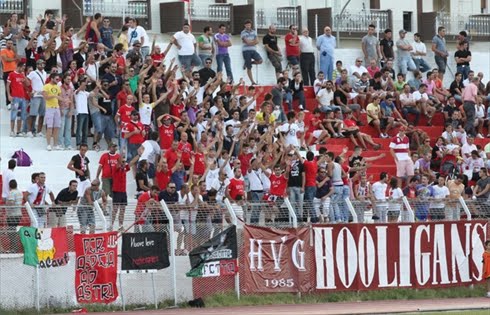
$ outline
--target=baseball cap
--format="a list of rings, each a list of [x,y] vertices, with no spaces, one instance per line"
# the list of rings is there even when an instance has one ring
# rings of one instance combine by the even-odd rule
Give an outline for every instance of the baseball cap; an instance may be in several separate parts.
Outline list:
[[[140,45],[141,47],[141,42],[139,40],[135,40],[132,45],[133,46]]]
[[[163,117],[164,120],[166,120],[171,118],[169,114],[165,114]]]
[[[38,59],[36,62],[36,64],[45,64],[45,60],[43,59]]]
[[[399,34],[403,33],[407,33],[407,31],[403,29],[399,31]]]

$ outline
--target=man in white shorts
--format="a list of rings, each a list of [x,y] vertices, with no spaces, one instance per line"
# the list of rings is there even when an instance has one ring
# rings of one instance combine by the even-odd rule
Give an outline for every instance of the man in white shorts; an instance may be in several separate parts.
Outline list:
[[[409,138],[405,135],[406,127],[402,126],[396,136],[392,138],[390,145],[390,152],[394,159],[397,167],[397,176],[399,179],[406,178],[407,184],[414,175],[414,165],[412,160],[409,154]]]

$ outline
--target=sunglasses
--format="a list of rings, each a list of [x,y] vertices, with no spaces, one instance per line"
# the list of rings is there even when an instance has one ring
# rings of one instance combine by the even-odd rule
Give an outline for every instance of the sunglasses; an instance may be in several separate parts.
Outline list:
[[[170,189],[176,189],[176,186],[169,186]]]

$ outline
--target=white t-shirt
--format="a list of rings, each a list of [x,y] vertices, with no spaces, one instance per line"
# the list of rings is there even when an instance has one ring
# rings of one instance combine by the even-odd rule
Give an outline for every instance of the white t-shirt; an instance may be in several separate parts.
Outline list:
[[[432,186],[433,190],[433,195],[434,199],[443,199],[448,197],[450,193],[448,187],[444,186],[440,187],[439,185],[434,185]],[[431,202],[430,208],[444,208],[445,206],[444,202],[433,202],[432,204]]]
[[[326,89],[322,89],[318,92],[317,96],[319,99],[319,103],[323,106],[331,106],[334,99],[334,94],[333,90],[330,90],[330,92],[325,88]]]
[[[27,189],[28,195],[27,199],[29,203],[29,204],[33,205],[37,197],[40,188],[38,184],[34,183],[29,186],[28,191]],[[44,190],[42,198],[41,196],[41,201],[39,205],[44,205],[46,204],[45,200],[47,195],[49,195],[51,192],[50,188],[44,185]]]
[[[86,91],[78,91],[78,93],[75,93],[75,98],[76,108],[77,114],[88,114],[88,97],[90,93]]]
[[[151,164],[155,164],[156,162],[156,156],[160,154],[161,150],[159,145],[156,141],[152,140],[147,140],[142,143],[144,150],[142,154],[139,159],[139,161],[146,160]]]
[[[196,44],[196,40],[193,34],[189,32],[187,34],[182,31],[180,31],[176,33],[175,32],[174,37],[182,48],[178,50],[178,55],[183,56],[193,55],[195,53],[195,49],[194,44]]]
[[[34,96],[37,96],[42,97],[42,91],[46,81],[47,77],[47,73],[45,71],[33,70],[35,71],[31,71],[27,77],[31,82],[31,84],[33,92],[35,92]]]
[[[375,182],[372,186],[372,191],[374,196],[377,201],[385,201],[386,199],[386,197],[387,183],[383,183],[378,181],[379,182]]]
[[[422,42],[414,42],[412,45],[413,50],[411,51],[414,52],[420,52],[426,54],[427,51],[426,48],[425,44]],[[416,59],[422,59],[423,57],[424,56],[417,55],[413,55],[413,58]]]
[[[10,191],[9,184],[10,181],[15,179],[15,175],[13,171],[7,168],[7,169],[4,170],[2,174],[2,181],[3,187],[2,194],[2,198],[5,199],[7,198]]]
[[[236,121],[233,119],[231,119],[225,122],[225,129],[226,131],[226,127],[230,125],[233,126],[233,136],[236,136],[240,130],[240,127],[235,127],[241,124],[242,123],[238,120]]]
[[[404,195],[402,189],[398,187],[390,192],[390,196],[393,202],[391,203],[390,204],[390,210],[393,211],[400,211],[402,205],[400,200]]]
[[[140,120],[143,125],[151,125],[151,117],[153,108],[155,107],[155,103],[145,104],[146,103],[141,103],[139,106],[139,108]]]
[[[215,189],[217,192],[216,199],[217,201],[221,201],[224,199],[225,195],[226,189],[230,182],[228,178],[227,178],[222,182],[220,182],[219,178],[215,178],[215,179],[211,181],[210,185],[210,189]],[[206,182],[208,184],[207,179]]]
[[[142,43],[142,47],[150,47],[150,41],[145,29],[141,26],[137,26],[136,28],[129,28],[128,31],[128,47],[132,47],[133,42],[137,40],[141,42],[141,38],[143,37],[144,42]]]
[[[350,68],[351,81],[354,82],[355,82],[359,79],[353,74],[356,73],[359,75],[362,75],[362,73],[368,72],[367,68],[361,65],[361,66],[352,65]]]
[[[423,93],[423,94],[418,91],[416,91],[412,94],[415,101],[418,101],[422,99],[427,101],[429,99],[427,93]]]
[[[463,145],[461,151],[463,156],[467,154],[470,154],[471,156],[471,152],[475,150],[477,151],[478,150],[475,144],[471,145],[470,145],[467,143]]]
[[[279,132],[283,132],[287,133],[285,137],[286,146],[287,145],[292,145],[296,147],[299,147],[299,143],[297,135],[298,132],[302,132],[303,131],[296,123],[288,124],[290,123],[286,123],[278,128]]]
[[[196,206],[191,210],[189,212],[189,206],[180,211],[180,219],[195,222],[196,220],[198,210],[198,206]],[[190,204],[194,201],[194,196],[190,192],[183,196],[182,197],[181,192],[178,193],[179,197],[178,204],[182,205],[186,205],[187,200],[189,205]],[[204,201],[201,195],[200,194],[199,198],[200,201]]]
[[[316,95],[319,91],[321,87],[327,80],[325,79],[321,80],[317,79],[314,82],[314,91]]]

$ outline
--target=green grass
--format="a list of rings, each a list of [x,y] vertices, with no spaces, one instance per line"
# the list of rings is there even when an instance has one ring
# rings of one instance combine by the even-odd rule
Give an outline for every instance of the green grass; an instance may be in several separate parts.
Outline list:
[[[237,300],[234,292],[219,294],[209,297],[205,299],[206,307],[235,306],[269,305],[274,304],[309,304],[333,302],[347,302],[377,300],[402,300],[425,299],[453,298],[476,297],[485,297],[486,289],[484,285],[478,285],[472,289],[465,287],[459,287],[439,289],[426,289],[422,290],[406,289],[392,289],[372,291],[348,292],[334,292],[322,294],[303,294],[300,298],[295,294],[279,293],[275,294],[247,295],[242,295],[240,300]]]
[[[391,289],[372,291],[346,292],[333,292],[321,294],[304,294],[300,297],[296,294],[281,293],[271,294],[266,294],[242,295],[238,301],[234,292],[218,294],[204,299],[206,307],[252,306],[261,305],[286,304],[313,304],[320,303],[369,301],[386,300],[403,300],[426,299],[456,298],[475,297],[483,297],[486,293],[486,287],[483,285],[477,285],[472,289],[465,287],[458,287],[439,289],[425,289],[421,290],[407,289]],[[120,307],[109,305],[93,304],[95,305],[83,305],[89,313],[96,312],[122,311]],[[490,311],[454,311],[456,312],[412,313],[425,315],[434,314],[454,314],[489,315]],[[5,310],[0,308],[0,314],[5,315],[29,315],[36,314],[35,309],[17,310]],[[40,314],[69,313],[78,307],[68,308],[69,309],[61,308],[42,309]],[[127,305],[125,310],[145,309],[149,310],[154,309],[154,305]],[[165,308],[173,305],[173,301],[164,301],[159,304],[159,308]],[[187,303],[181,303],[178,307],[187,307]]]

